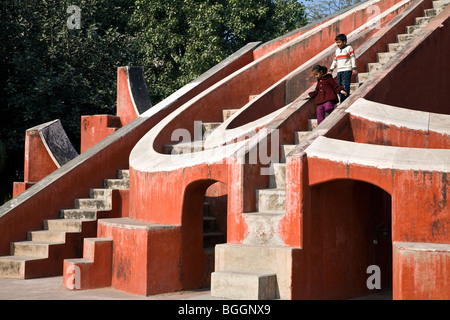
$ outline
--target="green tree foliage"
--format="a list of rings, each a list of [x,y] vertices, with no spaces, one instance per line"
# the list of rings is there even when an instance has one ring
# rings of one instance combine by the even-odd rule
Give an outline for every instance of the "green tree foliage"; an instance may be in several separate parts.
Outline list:
[[[21,181],[20,171],[23,170],[24,138],[26,129],[59,118],[75,147],[79,150],[80,119],[81,115],[100,114],[115,114],[116,92],[116,68],[125,65],[138,65],[144,67],[150,96],[153,103],[158,102],[220,61],[247,43],[253,41],[267,41],[306,24],[304,7],[296,0],[55,0],[2,0],[0,7],[0,94],[0,117],[3,121],[0,131],[0,144],[5,151],[0,155],[3,165],[0,174],[2,178],[1,193],[11,193],[13,181]],[[71,4],[81,8],[81,29],[68,28],[67,21],[71,14],[66,11]]]
[[[81,29],[68,29],[67,20],[71,15],[66,10],[75,0],[3,0],[0,9],[0,43],[0,114],[3,124],[0,128],[0,139],[6,150],[6,163],[1,173],[3,193],[11,193],[13,181],[21,181],[22,177],[24,150],[24,138],[26,129],[56,119],[60,119],[75,147],[79,149],[80,115],[115,113],[116,66],[129,63],[132,52],[129,48],[131,42],[125,31],[135,0],[77,0],[76,4],[82,9],[81,18]]]
[[[249,42],[254,41],[260,41],[265,42],[307,24],[303,5],[296,0],[182,0],[163,1],[155,0],[137,0],[135,12],[132,17],[131,24],[137,39],[139,59],[146,68],[146,76],[152,101],[158,101],[193,79]]]
[[[131,7],[134,1],[83,0],[78,4],[82,9],[82,28],[70,30],[65,23],[69,16],[66,10],[72,1],[48,1],[42,0],[14,1],[8,0],[2,9],[6,11],[10,32],[2,33],[2,38],[7,36],[10,46],[5,55],[7,61],[2,61],[7,67],[8,73],[4,80],[2,87],[5,95],[6,113],[9,117],[14,116],[17,128],[22,130],[35,125],[59,118],[72,137],[76,137],[79,131],[80,114],[110,113],[114,112],[115,79],[114,74],[116,65],[128,62],[128,40],[123,33],[127,23],[120,18],[123,6]],[[6,143],[7,148],[11,147],[10,143]],[[2,137],[9,134],[2,132]]]

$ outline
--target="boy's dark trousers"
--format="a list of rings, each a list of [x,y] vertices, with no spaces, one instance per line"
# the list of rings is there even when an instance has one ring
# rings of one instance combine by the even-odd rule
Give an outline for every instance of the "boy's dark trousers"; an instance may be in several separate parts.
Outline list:
[[[352,71],[342,71],[337,73],[337,77],[338,85],[342,86],[347,93],[347,96],[342,95],[344,94],[339,94],[341,103],[349,96],[350,90],[351,79],[352,75]]]

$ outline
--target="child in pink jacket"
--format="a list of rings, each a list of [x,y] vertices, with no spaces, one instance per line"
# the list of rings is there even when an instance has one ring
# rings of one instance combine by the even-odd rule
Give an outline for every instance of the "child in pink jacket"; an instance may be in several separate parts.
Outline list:
[[[325,118],[325,113],[330,113],[335,109],[335,104],[339,101],[337,94],[342,94],[347,96],[347,93],[342,86],[339,86],[333,78],[331,74],[327,73],[327,68],[324,66],[316,65],[312,70],[313,75],[317,79],[317,83],[315,91],[308,93],[311,98],[315,97],[315,101],[317,106],[316,114],[317,112],[317,123],[320,124]]]

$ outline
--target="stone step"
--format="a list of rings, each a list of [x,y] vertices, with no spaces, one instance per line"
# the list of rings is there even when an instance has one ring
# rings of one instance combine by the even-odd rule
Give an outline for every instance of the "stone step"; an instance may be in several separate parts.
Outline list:
[[[389,43],[388,46],[388,51],[391,52],[396,52],[402,49],[400,48],[403,48],[404,44],[405,43]]]
[[[79,254],[77,246],[70,243],[60,242],[38,241],[19,241],[11,244],[11,255],[0,257],[0,278],[11,278],[24,279],[51,276],[62,275],[63,262],[65,258],[74,258]]]
[[[350,94],[352,94],[364,83],[360,83],[356,82],[358,83],[351,83],[350,88]]]
[[[79,244],[85,236],[94,236],[96,232],[97,216],[98,212],[106,211],[111,209],[111,201],[112,188],[122,189],[129,188],[129,170],[118,170],[117,175],[120,179],[105,179],[105,186],[111,189],[99,188],[92,188],[90,191],[91,198],[81,199],[74,199],[74,209],[64,209],[60,210],[60,219],[48,219],[43,221],[44,230],[29,231],[27,234],[27,241],[19,241],[11,243],[11,256],[0,257],[0,278],[10,277],[22,279],[27,278],[60,275],[62,271],[62,267],[63,259],[76,257],[79,253]]]
[[[281,150],[281,157],[280,161],[281,163],[285,163],[286,162],[286,158],[289,153],[297,146],[293,144],[294,145],[282,145]]]
[[[91,188],[90,191],[90,197],[93,198],[106,198],[110,199],[112,194],[112,189],[102,188]]]
[[[123,190],[129,189],[129,179],[105,179],[104,182],[104,188],[114,189],[118,189]]]
[[[98,218],[97,214],[98,214],[97,210],[77,209],[64,209],[60,210],[60,218],[65,219],[96,219]]]
[[[109,201],[103,198],[84,198],[80,199],[75,199],[74,201],[74,205],[75,209],[97,210],[102,211],[111,210],[111,202],[110,198]]]
[[[49,248],[50,244],[56,244],[48,242],[28,241],[20,241],[18,242],[13,242],[11,245],[11,254],[18,256],[25,256],[39,258],[47,258],[48,256]]]
[[[406,33],[408,34],[412,34],[416,33],[421,30],[424,26],[423,24],[419,24],[417,25],[408,26],[404,29],[406,29]]]
[[[127,169],[121,169],[119,170],[118,171],[118,178],[121,179],[129,179],[129,170]]]
[[[424,14],[425,16],[429,16],[433,17],[437,15],[444,10],[443,9],[442,7],[438,7],[440,8],[436,8],[426,9],[424,10]]]
[[[416,17],[415,20],[415,24],[418,25],[425,25],[429,23],[434,17],[430,16],[426,16],[424,17]]]
[[[409,34],[399,34],[395,37],[397,37],[397,42],[399,43],[403,43],[403,44],[410,41],[414,36],[415,35]]]
[[[202,122],[202,128],[203,132],[211,131],[216,129],[224,122]]]
[[[369,73],[374,72],[375,72],[381,68],[383,66],[379,63],[369,63],[367,64],[367,68],[369,72]],[[359,81],[359,78],[358,79]]]
[[[244,218],[247,225],[247,234],[244,240],[243,239],[243,244],[249,245],[263,245],[276,246],[283,245],[283,241],[280,236],[278,232],[278,228],[280,220],[284,217],[284,213],[255,212],[254,212],[250,212],[241,214]]]
[[[167,154],[183,154],[197,152],[202,151],[204,148],[204,142],[203,140],[199,140],[199,141],[175,143],[171,144],[165,144],[164,147],[164,153]]]
[[[21,256],[0,256],[0,278],[26,279],[25,272],[26,266],[28,262],[35,263],[41,263],[42,259],[40,258]]]
[[[270,180],[269,185],[270,188],[285,188],[286,186],[286,164],[284,163],[273,163],[272,166],[273,166],[274,174],[270,176]]]
[[[383,64],[387,63],[390,59],[395,53],[396,52],[380,52],[378,53],[377,54],[378,62],[382,64]]]
[[[17,256],[47,259],[50,255],[50,251],[58,250],[60,252],[64,252],[65,250],[69,252],[69,256],[74,254],[75,250],[74,248],[66,248],[64,241],[60,242],[38,241],[20,241],[11,243],[11,253],[13,256]],[[61,257],[61,254],[57,255]]]
[[[357,81],[361,83],[363,83],[367,81],[370,76],[370,73],[368,72],[361,72],[357,74]]]
[[[112,246],[113,240],[109,238],[91,237],[93,238],[85,238],[83,242],[83,253],[82,258],[77,257],[75,258],[64,259],[63,266],[63,286],[70,290],[81,290],[107,287],[111,286],[112,252]],[[72,275],[74,275],[76,279],[71,279]],[[73,274],[74,270],[76,270],[76,274]]]
[[[66,232],[64,231],[52,230],[39,230],[35,231],[29,231],[27,235],[28,241],[49,242],[57,242],[62,243],[66,242]]]
[[[222,112],[223,120],[224,122],[230,118],[233,114],[240,110],[241,109],[224,109]]]
[[[433,1],[433,7],[434,9],[439,8],[443,8],[447,6],[450,2],[449,0],[441,0],[439,1]]]
[[[84,227],[88,227],[91,225],[96,225],[97,221],[94,219],[48,219],[44,221],[44,229],[48,230],[52,230],[72,232],[82,232]]]
[[[209,122],[203,123],[202,121],[202,133],[203,139],[205,139],[215,130],[224,122]]]
[[[216,246],[215,251],[215,272],[225,271],[252,272],[273,273],[277,275],[277,299],[292,299],[291,291],[292,285],[292,265],[295,261],[296,253],[301,249],[283,246],[259,245],[224,243]],[[212,278],[211,285],[213,286],[214,281]]]
[[[232,299],[261,300],[275,299],[277,296],[277,281],[276,274],[269,271],[266,272],[258,271],[249,272],[228,270],[230,271],[219,271],[211,273],[211,296],[216,297]]]
[[[255,192],[257,192],[257,212],[280,213],[285,213],[285,193],[286,195],[285,189],[279,188],[277,189],[259,189]]]
[[[295,144],[298,144],[310,134],[310,131],[295,131]]]

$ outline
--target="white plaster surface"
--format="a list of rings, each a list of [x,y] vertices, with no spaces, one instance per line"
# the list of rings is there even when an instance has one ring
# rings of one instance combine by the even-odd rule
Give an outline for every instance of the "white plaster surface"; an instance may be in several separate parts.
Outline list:
[[[384,169],[414,170],[450,172],[450,149],[437,149],[407,148],[388,146],[365,144],[327,138],[323,136],[319,136],[305,151],[309,157],[315,157],[348,164],[352,163],[357,164]]]
[[[421,111],[412,110],[379,103],[360,98],[347,109],[346,112],[352,115],[372,121],[403,128],[402,127],[414,130],[418,130],[426,132],[433,131],[438,133],[450,135],[450,115],[433,113]]]
[[[410,251],[423,251],[442,252],[450,252],[450,244],[432,243],[427,243],[405,242],[394,242],[393,245],[396,248],[405,250]]]

